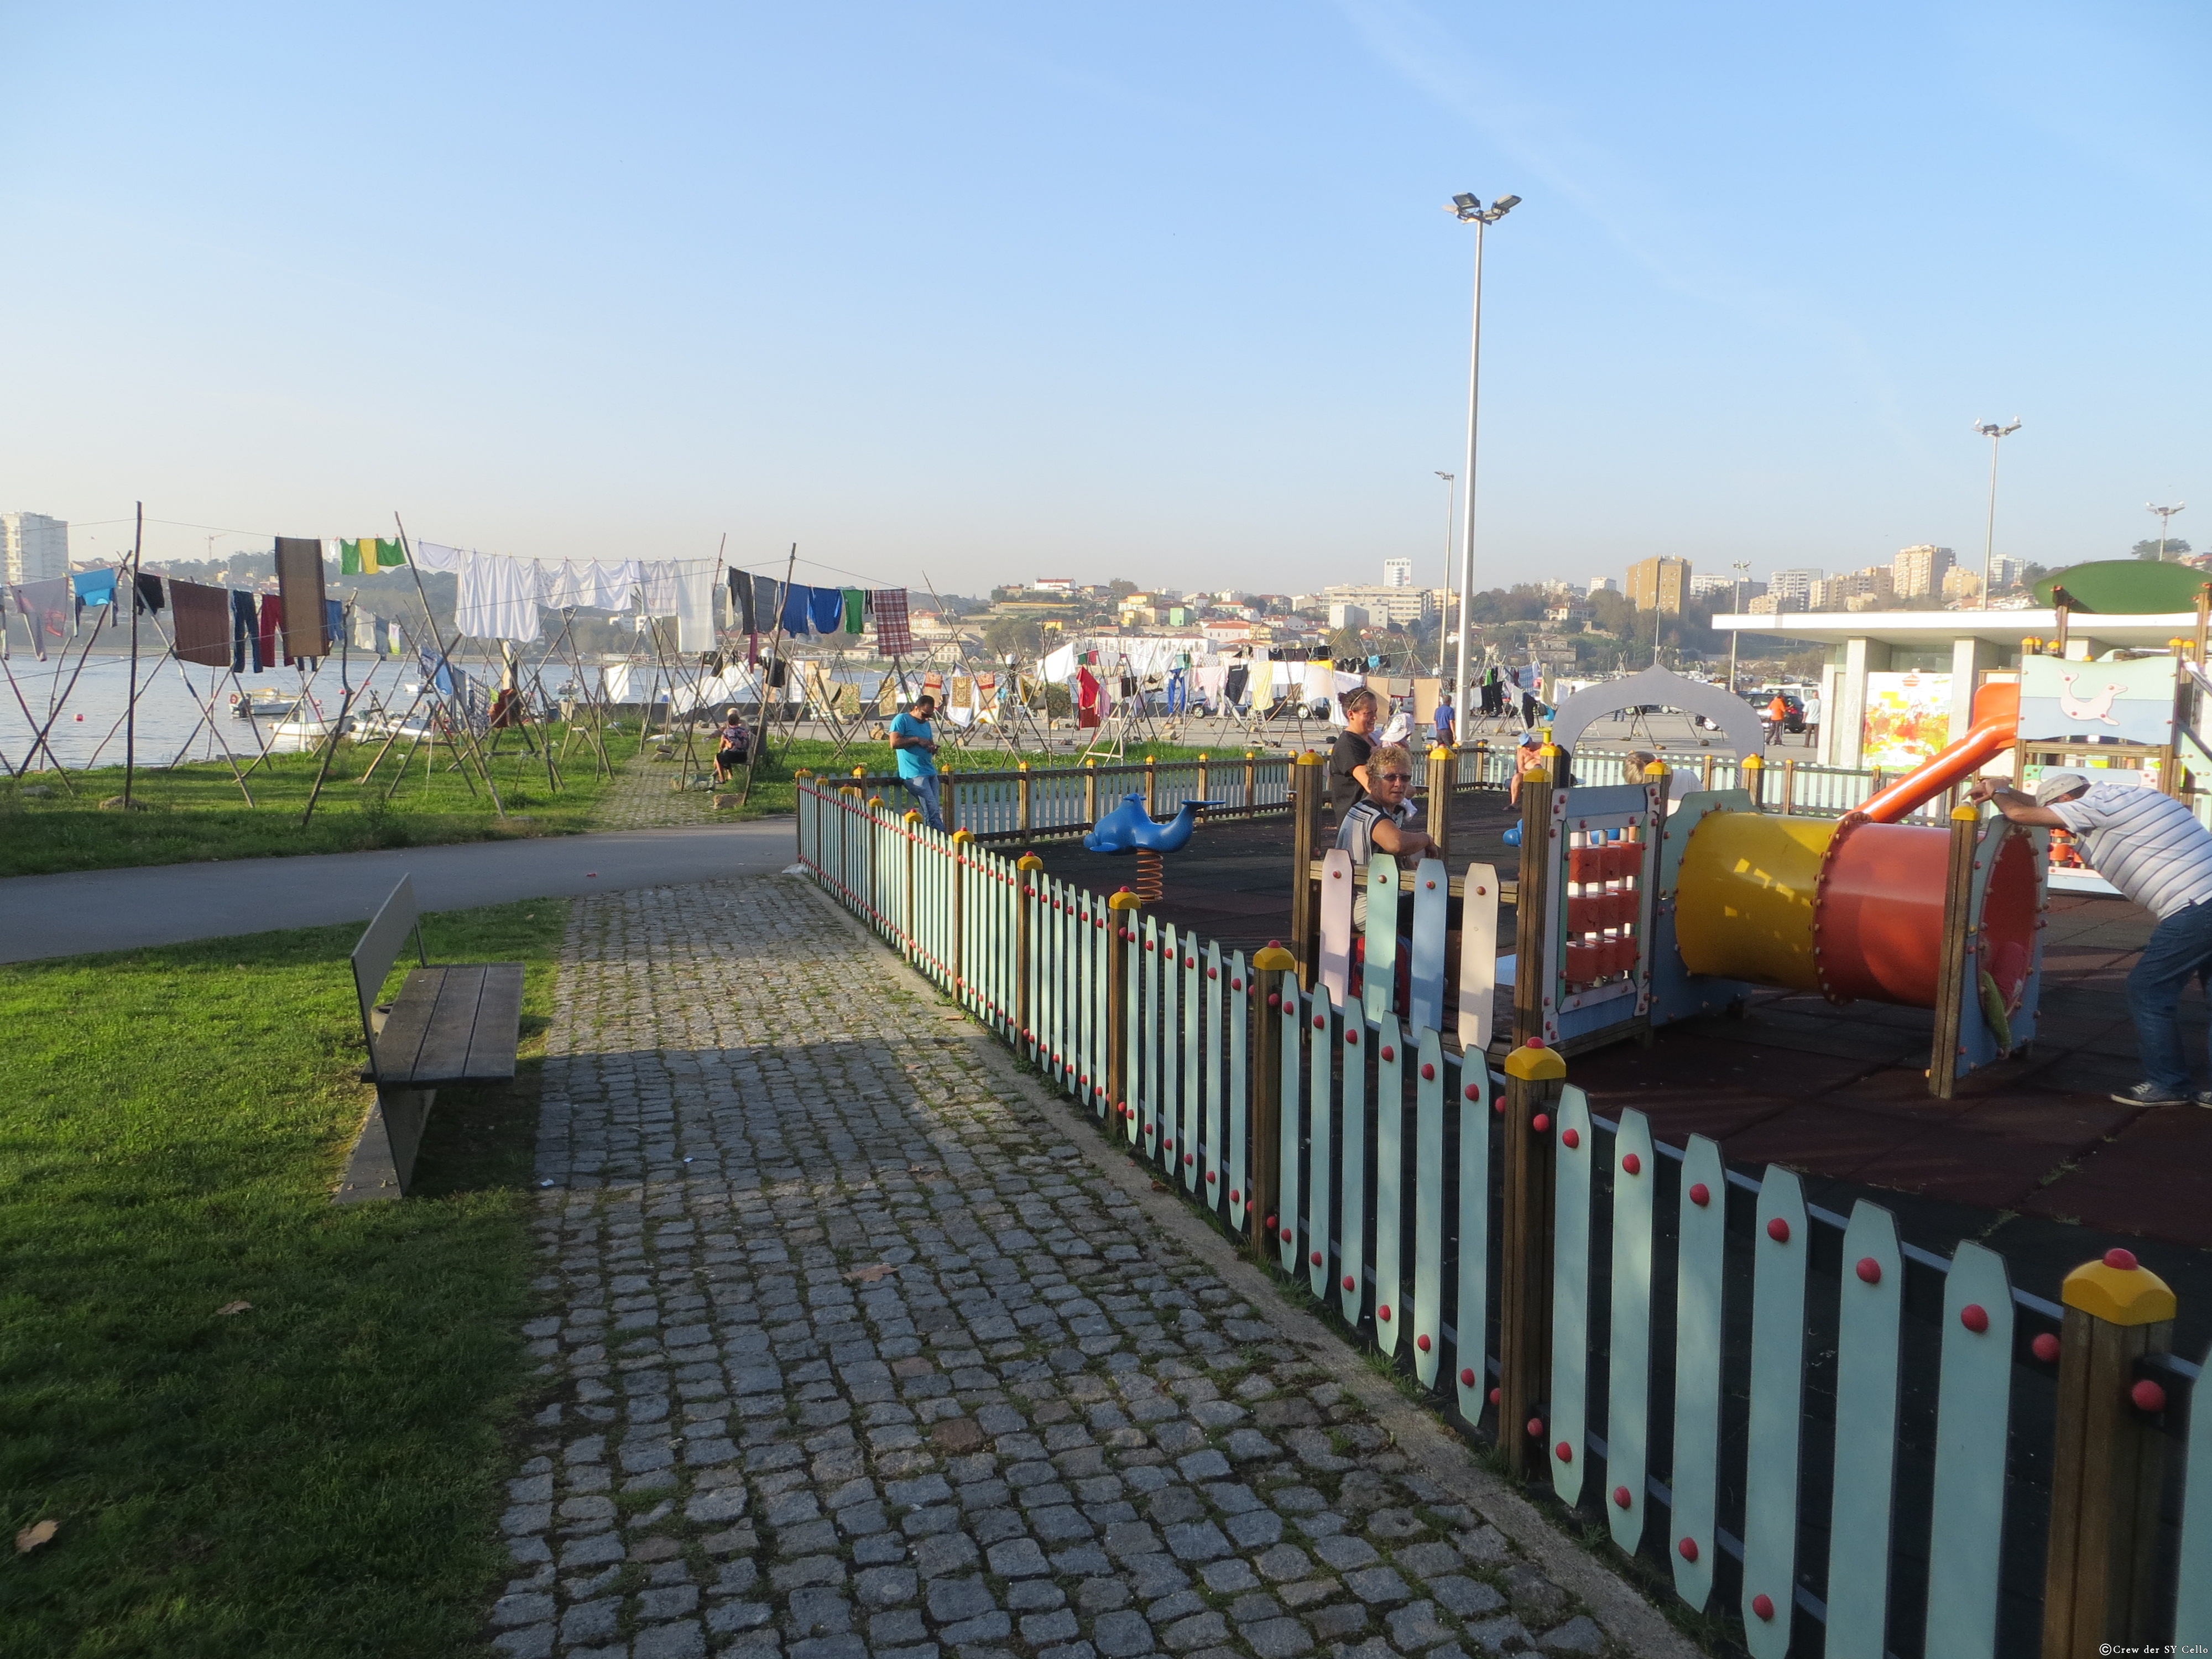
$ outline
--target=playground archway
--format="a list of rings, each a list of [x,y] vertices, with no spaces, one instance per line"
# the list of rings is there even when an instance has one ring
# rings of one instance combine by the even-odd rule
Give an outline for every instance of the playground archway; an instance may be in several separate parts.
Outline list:
[[[1764,753],[1764,732],[1759,715],[1747,703],[1723,688],[1653,666],[1622,679],[1601,682],[1568,696],[1557,706],[1552,725],[1553,742],[1571,752],[1583,732],[1598,720],[1631,708],[1654,705],[1704,716],[1721,729],[1738,758]]]

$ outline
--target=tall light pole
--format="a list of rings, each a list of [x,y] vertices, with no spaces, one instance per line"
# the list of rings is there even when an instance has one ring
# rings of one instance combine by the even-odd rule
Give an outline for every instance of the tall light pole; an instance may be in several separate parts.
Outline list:
[[[2022,423],[2016,416],[2008,425],[2000,426],[1992,422],[1976,421],[1971,428],[1991,440],[1991,455],[1982,591],[1979,608],[1987,609],[1989,605],[1993,544],[1999,444],[2002,439],[2020,428]]]
[[[1731,610],[1736,615],[1741,615],[1741,587],[1749,568],[1747,562],[1735,562],[1730,567],[1735,574],[1732,580]],[[1737,662],[1741,629],[1732,629],[1730,651],[1728,690],[1734,696],[1737,690]]]
[[[2159,540],[2158,560],[2162,562],[2165,556],[2171,517],[2185,509],[2186,502],[2179,502],[2170,507],[2146,504],[2147,510],[2159,516],[2161,521],[2161,530]]]
[[[1486,210],[1476,195],[1462,193],[1455,195],[1449,206],[1461,222],[1475,225],[1466,453],[1462,474],[1468,483],[1468,507],[1463,511],[1459,581],[1459,617],[1454,685],[1455,716],[1464,721],[1468,694],[1474,534],[1482,263],[1485,232],[1522,199],[1514,195],[1501,197]]]
[[[1449,598],[1451,586],[1452,543],[1455,514],[1455,473],[1437,470],[1434,475],[1447,483],[1447,515],[1445,530],[1443,573],[1445,579],[1443,588],[1447,599],[1444,611],[1438,616],[1438,665],[1440,672],[1443,656],[1443,635],[1449,611]],[[1459,718],[1459,710],[1455,705],[1455,719]]]

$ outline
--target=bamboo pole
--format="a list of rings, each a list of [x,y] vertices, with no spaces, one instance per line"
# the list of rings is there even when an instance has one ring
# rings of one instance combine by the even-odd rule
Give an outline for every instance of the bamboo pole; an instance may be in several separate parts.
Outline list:
[[[125,811],[132,805],[135,779],[135,758],[136,703],[137,696],[139,595],[137,586],[143,556],[143,511],[142,500],[136,504],[136,524],[129,584],[131,605],[131,633],[129,695],[125,713],[125,775],[123,798]]]

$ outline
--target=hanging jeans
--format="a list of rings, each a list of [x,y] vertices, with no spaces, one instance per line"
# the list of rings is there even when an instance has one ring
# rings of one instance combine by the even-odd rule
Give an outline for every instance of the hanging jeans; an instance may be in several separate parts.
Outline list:
[[[2168,1094],[2187,1097],[2193,1092],[2191,1066],[2184,1050],[2176,1015],[2180,992],[2192,978],[2212,983],[2212,900],[2189,906],[2159,922],[2124,984],[2129,1006],[2137,1033],[2139,1052],[2146,1079]]]
[[[905,787],[915,797],[927,827],[942,833],[945,827],[942,816],[940,802],[940,783],[939,776],[933,774],[921,776],[910,776],[902,780]]]

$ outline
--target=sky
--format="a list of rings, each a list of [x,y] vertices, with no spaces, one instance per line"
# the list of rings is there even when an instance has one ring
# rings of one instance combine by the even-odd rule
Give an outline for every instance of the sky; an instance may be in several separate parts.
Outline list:
[[[1524,198],[1486,240],[1476,530],[1477,585],[1607,574],[1655,552],[1707,569],[1863,566],[1928,541],[1980,560],[1990,456],[1974,420],[2022,421],[2003,444],[1996,550],[2050,565],[2119,555],[2157,527],[2145,504],[2195,501],[2172,530],[2212,546],[2205,268],[2212,262],[2212,14],[2198,4],[1421,4],[1405,0],[1076,3],[159,6],[0,6],[0,506],[70,518],[76,557],[113,551],[143,499],[155,557],[265,547],[268,537],[392,534],[544,557],[706,556],[834,580],[968,592],[1040,575],[1282,592],[1376,579],[1388,556],[1445,580],[1447,471],[1463,473],[1473,233],[1443,208],[1455,191]]]

